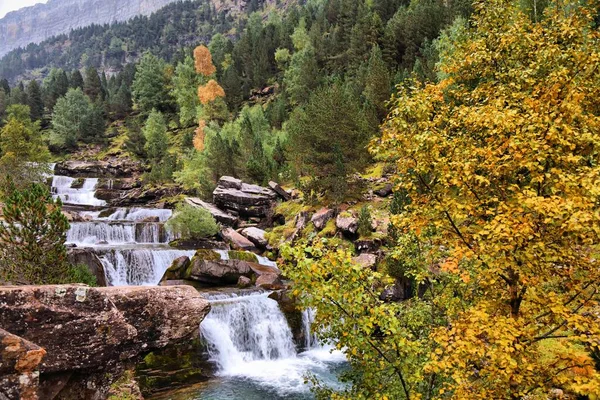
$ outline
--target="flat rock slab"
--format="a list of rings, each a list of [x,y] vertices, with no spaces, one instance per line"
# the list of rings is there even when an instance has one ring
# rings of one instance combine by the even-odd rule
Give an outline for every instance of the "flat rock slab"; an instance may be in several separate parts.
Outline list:
[[[0,328],[0,395],[6,396],[0,398],[17,399],[37,399],[39,390],[39,367],[46,353],[44,349],[29,341],[4,330]]]
[[[244,250],[253,251],[257,249],[253,243],[245,237],[231,228],[224,228],[220,233],[221,237],[230,244],[233,249],[240,250]]]
[[[96,288],[74,285],[0,287],[0,327],[44,348],[47,354],[39,369],[42,374],[58,372],[103,369],[136,356],[147,350],[164,347],[171,342],[177,342],[197,333],[199,324],[210,310],[210,306],[193,287],[185,286],[159,287],[116,287]]]
[[[314,225],[317,230],[322,230],[330,219],[334,217],[335,211],[327,208],[323,208],[318,211],[312,216],[311,221]]]
[[[238,218],[220,209],[213,204],[202,201],[201,199],[192,197],[193,198],[186,198],[185,201],[188,204],[194,207],[199,207],[209,211],[216,221],[228,226],[235,227],[238,222]]]

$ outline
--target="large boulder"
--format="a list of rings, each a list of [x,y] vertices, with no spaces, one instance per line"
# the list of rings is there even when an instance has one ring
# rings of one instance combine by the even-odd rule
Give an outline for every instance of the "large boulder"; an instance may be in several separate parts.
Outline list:
[[[235,227],[238,222],[238,217],[235,216],[220,209],[214,205],[203,201],[201,199],[193,197],[189,197],[184,200],[187,204],[192,206],[202,208],[210,212],[217,222],[218,222],[231,227]]]
[[[338,215],[336,219],[336,227],[345,234],[350,235],[355,235],[358,229],[358,219],[353,215],[347,212],[345,212]]]
[[[236,285],[242,275],[251,279],[253,272],[249,262],[241,260],[222,260],[218,261],[210,260],[205,260],[195,257],[192,259],[191,272],[189,279],[215,286],[230,285]]]
[[[0,328],[0,399],[38,399],[39,387],[39,368],[42,361],[46,354],[45,350],[37,345],[21,337],[12,334]]]
[[[285,286],[278,275],[274,274],[265,274],[259,276],[256,281],[256,286],[266,290],[280,290],[285,288]]]
[[[235,178],[225,176],[220,179],[217,187],[213,192],[213,198],[214,202],[219,208],[233,211],[244,217],[266,217],[269,213],[277,197],[277,193],[271,189],[255,185],[246,184]]]
[[[116,287],[94,288],[72,285],[0,287],[0,327],[41,347],[48,353],[39,367],[42,381],[47,377],[64,376],[64,392],[73,393],[72,384],[77,383],[78,398],[93,399],[106,398],[110,384],[106,377],[128,360],[133,360],[145,352],[164,347],[168,344],[184,340],[198,334],[198,326],[210,309],[210,305],[194,288],[186,286],[156,287]]]

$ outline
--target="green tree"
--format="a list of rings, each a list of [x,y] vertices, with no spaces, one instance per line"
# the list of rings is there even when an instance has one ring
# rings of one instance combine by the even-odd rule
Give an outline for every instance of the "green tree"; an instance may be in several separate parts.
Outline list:
[[[369,105],[373,107],[380,121],[384,119],[387,113],[387,109],[386,104],[390,97],[391,93],[391,78],[386,65],[383,60],[381,51],[378,46],[373,47],[367,68],[367,74],[365,84],[365,88],[363,93]]]
[[[34,120],[41,120],[43,116],[44,110],[44,105],[42,97],[42,92],[40,86],[36,80],[31,80],[27,87],[27,104],[30,108],[31,114],[31,118]]]
[[[201,82],[195,68],[193,59],[188,56],[185,60],[177,65],[173,79],[173,96],[178,104],[180,123],[184,126],[190,126],[197,123],[198,111],[200,104],[197,93],[197,89]]]
[[[199,240],[211,237],[217,234],[218,230],[217,224],[210,212],[204,209],[185,204],[180,204],[177,208],[174,215],[167,223],[167,227],[177,236],[183,239]]]
[[[44,101],[46,107],[51,113],[58,99],[66,94],[69,88],[69,82],[66,73],[60,69],[53,68],[45,79],[44,82]]]
[[[89,116],[92,105],[89,99],[81,89],[70,89],[64,97],[60,98],[57,102],[52,115],[52,133],[50,137],[50,141],[51,145],[61,148],[71,148],[75,147],[78,140],[86,136],[85,130],[89,123]]]
[[[75,89],[77,88],[84,89],[84,80],[82,75],[80,71],[76,69],[71,73],[70,82],[70,87]]]
[[[169,92],[170,83],[166,71],[166,63],[161,59],[149,53],[145,53],[136,68],[135,78],[132,87],[132,94],[134,103],[141,112],[148,114],[154,109],[161,112],[169,111],[171,106],[171,98]]]
[[[320,88],[312,93],[308,103],[305,107],[296,109],[292,114],[286,128],[289,134],[289,151],[288,156],[300,174],[315,178],[321,188],[331,188],[333,183],[339,180],[345,180],[346,176],[357,171],[365,165],[369,158],[366,147],[372,134],[371,130],[362,110],[358,99],[350,92],[344,89],[339,82],[329,87]]]
[[[61,209],[62,204],[59,200],[53,201],[48,189],[43,184],[34,184],[29,187],[21,190],[13,188],[3,200],[4,204],[3,211],[4,223],[0,225],[0,240],[3,244],[0,248],[0,280],[4,282],[10,282],[14,284],[54,284],[67,282],[69,277],[69,265],[67,259],[67,251],[65,246],[66,236],[69,224]]]
[[[283,83],[291,103],[295,105],[303,104],[309,97],[312,90],[318,86],[319,82],[319,71],[314,48],[310,42],[310,39],[306,31],[306,25],[303,19],[300,24],[295,30],[292,36],[292,40],[294,44],[295,51],[290,60],[288,68],[285,70]],[[280,54],[280,58],[285,56]]]
[[[101,81],[96,68],[92,67],[88,67],[85,71],[85,76],[84,80],[83,91],[90,99],[93,103],[99,99],[104,100],[104,93]]]
[[[150,162],[152,170],[147,177],[149,181],[161,181],[171,178],[175,165],[174,158],[168,152],[168,140],[166,123],[163,115],[156,110],[152,110],[143,129],[143,134],[145,138],[145,143],[144,147],[146,156]]]

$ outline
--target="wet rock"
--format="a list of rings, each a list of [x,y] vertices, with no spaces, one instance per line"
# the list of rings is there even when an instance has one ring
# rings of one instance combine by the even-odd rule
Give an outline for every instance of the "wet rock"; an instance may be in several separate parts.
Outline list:
[[[314,225],[317,230],[322,230],[330,219],[333,218],[334,214],[335,214],[334,210],[326,208],[322,208],[312,216],[311,221]]]
[[[357,264],[358,264],[364,268],[373,268],[376,266],[378,258],[377,255],[368,253],[363,253],[358,256],[353,258],[352,261]]]
[[[116,207],[144,206],[161,205],[157,208],[163,208],[167,206],[162,200],[167,198],[172,199],[184,194],[184,190],[178,186],[160,186],[162,187],[136,188],[126,192],[119,198],[111,201],[110,205]],[[169,203],[168,206],[174,206],[174,204]]]
[[[291,200],[292,196],[277,183],[271,180],[268,184],[269,187],[281,197],[284,201],[288,201]]]
[[[281,272],[276,266],[257,264],[259,263],[250,262],[249,265],[253,272],[258,276],[260,276],[268,274],[273,275],[277,275],[277,276],[281,275]]]
[[[296,300],[291,297],[288,290],[278,290],[270,294],[268,297],[278,302],[279,306],[287,321],[292,333],[294,341],[299,349],[305,349],[306,340],[308,332],[307,333],[304,325],[302,311]]]
[[[119,199],[123,196],[125,192],[119,190],[98,188],[95,192],[94,196],[98,199],[103,200],[108,202],[112,202],[115,200]]]
[[[237,283],[237,286],[242,289],[251,287],[252,286],[252,282],[251,279],[245,276],[240,276]]]
[[[228,226],[233,227],[237,226],[238,222],[238,217],[224,211],[212,204],[205,202],[198,198],[191,198],[189,197],[185,199],[186,203],[194,207],[200,207],[205,209],[210,212],[217,222],[221,223]]]
[[[341,231],[346,234],[355,235],[358,229],[358,219],[349,213],[342,213],[337,216],[336,221],[336,227]]]
[[[38,399],[39,387],[39,368],[42,361],[46,354],[45,350],[37,345],[21,337],[12,334],[0,328],[0,398],[7,399]]]
[[[252,243],[258,247],[262,248],[266,248],[268,246],[268,242],[265,236],[265,231],[261,229],[254,227],[250,227],[242,230],[242,235],[249,239]]]
[[[0,326],[17,335],[45,349],[47,353],[40,366],[41,380],[58,374],[73,373],[64,390],[70,394],[74,384],[79,390],[77,398],[106,398],[109,388],[106,384],[107,371],[118,370],[124,361],[134,359],[144,352],[164,347],[169,343],[181,341],[198,334],[198,326],[210,309],[210,305],[194,288],[187,286],[159,287],[118,287],[94,288],[72,285],[0,287]],[[103,371],[98,377],[97,371]]]
[[[180,280],[185,279],[186,275],[186,271],[191,264],[190,258],[186,256],[182,256],[174,260],[171,265],[164,274],[160,281],[160,285],[161,284],[166,281],[173,280]]]
[[[78,265],[86,265],[90,271],[96,278],[96,285],[102,287],[107,286],[106,278],[103,264],[97,255],[92,249],[86,248],[70,248],[68,251],[68,259],[71,264]]]
[[[256,286],[268,290],[280,290],[285,288],[285,286],[278,275],[274,274],[263,274],[258,277],[256,281]]]
[[[213,240],[207,239],[177,239],[170,242],[169,246],[173,248],[185,250],[210,249],[229,250],[229,245],[220,241]]]
[[[224,239],[223,240],[230,244],[233,249],[254,251],[256,248],[254,244],[246,238],[231,228],[225,228],[220,232],[220,236]]]

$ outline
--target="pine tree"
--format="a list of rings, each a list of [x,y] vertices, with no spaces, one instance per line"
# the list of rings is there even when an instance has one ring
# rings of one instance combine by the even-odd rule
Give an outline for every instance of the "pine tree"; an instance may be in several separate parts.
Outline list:
[[[93,102],[100,98],[100,99],[104,99],[103,92],[102,83],[97,70],[93,67],[88,67],[85,72],[84,84],[83,91],[89,98]]]
[[[197,122],[198,107],[200,103],[195,89],[201,84],[194,65],[194,60],[190,57],[186,57],[185,61],[178,64],[173,77],[173,96],[178,104],[180,123],[184,126],[191,126]]]
[[[80,71],[76,69],[72,72],[70,82],[70,87],[75,89],[77,88],[84,89],[84,80],[82,75]]]
[[[32,80],[27,87],[27,98],[28,104],[30,108],[31,114],[31,118],[34,120],[41,120],[43,116],[44,110],[44,105],[42,97],[42,93],[39,85],[36,80]]]
[[[367,74],[365,82],[365,88],[363,93],[369,105],[373,107],[380,121],[384,119],[387,113],[386,103],[389,99],[391,94],[391,78],[386,65],[383,60],[381,51],[378,46],[373,47],[367,68]]]
[[[141,112],[145,113],[149,113],[154,109],[161,112],[165,112],[171,110],[171,99],[169,91],[169,80],[165,72],[166,66],[165,62],[150,53],[145,53],[137,66],[135,74],[135,78],[132,85],[132,94],[134,103]]]
[[[29,187],[21,190],[13,187],[4,198],[3,213],[4,223],[0,225],[0,240],[3,244],[0,248],[0,281],[16,284],[54,284],[67,282],[69,277],[69,267],[65,242],[69,224],[61,209],[62,204],[59,200],[53,201],[48,189],[43,184],[34,184]]]
[[[168,145],[167,129],[164,117],[161,113],[153,109],[149,115],[143,130],[143,133],[146,140],[145,149],[148,159],[155,165],[160,163],[167,153]]]
[[[57,102],[52,115],[52,134],[50,140],[52,145],[61,148],[71,148],[75,147],[77,140],[85,136],[85,123],[90,111],[92,105],[88,97],[79,89],[70,89],[64,97],[60,98]]]

